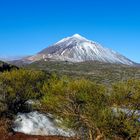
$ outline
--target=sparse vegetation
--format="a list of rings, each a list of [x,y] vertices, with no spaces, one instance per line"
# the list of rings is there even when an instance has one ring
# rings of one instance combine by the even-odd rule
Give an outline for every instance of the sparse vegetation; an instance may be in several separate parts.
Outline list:
[[[76,79],[76,78],[79,79],[83,78],[88,79],[92,81],[96,81],[98,83],[109,85],[118,81],[124,81],[130,79],[140,79],[140,67],[133,67],[124,65],[116,64],[112,64],[93,61],[76,63],[69,62],[53,61],[48,61],[40,60],[42,61],[37,61],[28,65],[27,65],[23,67],[42,70],[49,72],[54,72],[61,76],[66,75],[69,77]]]

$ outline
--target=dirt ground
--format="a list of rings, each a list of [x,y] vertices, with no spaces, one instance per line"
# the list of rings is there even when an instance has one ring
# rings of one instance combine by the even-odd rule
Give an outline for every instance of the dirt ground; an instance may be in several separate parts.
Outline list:
[[[20,133],[11,134],[13,133],[10,134],[10,133],[7,135],[0,134],[0,140],[78,140],[75,138],[70,138],[58,136],[35,136],[27,135]]]

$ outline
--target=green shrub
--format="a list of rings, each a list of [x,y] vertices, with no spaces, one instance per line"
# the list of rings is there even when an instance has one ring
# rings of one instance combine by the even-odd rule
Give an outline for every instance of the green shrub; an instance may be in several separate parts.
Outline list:
[[[44,111],[49,112],[53,114],[63,120],[62,124],[68,127],[72,128],[78,132],[78,135],[82,136],[83,135],[85,139],[93,139],[99,137],[105,137],[113,139],[115,137],[127,138],[127,139],[131,138],[138,139],[140,136],[140,122],[137,120],[140,118],[140,114],[138,113],[140,102],[140,80],[129,80],[126,82],[120,82],[115,84],[110,88],[109,86],[108,90],[105,86],[83,79],[79,80],[74,80],[64,77],[58,78],[57,76],[53,76],[48,82],[44,84],[43,88],[44,96],[41,101]]]
[[[63,124],[64,124],[76,130],[79,134],[79,135],[83,135],[84,133],[84,137],[89,139],[93,139],[93,135],[95,136],[102,135],[102,134],[106,128],[105,127],[107,115],[105,114],[109,114],[108,99],[108,97],[106,93],[106,88],[103,86],[90,81],[84,79],[78,80],[72,80],[65,77],[59,79],[56,77],[54,77],[48,81],[43,87],[43,91],[45,94],[44,98],[42,100],[42,105],[46,112],[50,112],[55,115],[61,117],[59,118],[63,119]]]
[[[133,79],[124,82],[120,82],[113,85],[112,89],[111,98],[112,106],[114,109],[117,115],[114,115],[113,118],[114,121],[111,124],[111,126],[115,134],[123,137],[129,139],[129,138],[133,138],[138,139],[138,137],[140,137],[140,99],[140,80],[132,80]]]
[[[0,75],[0,104],[2,105],[1,110],[3,110],[3,109],[8,112],[14,113],[15,114],[18,112],[25,111],[24,108],[24,104],[30,99],[39,99],[43,94],[40,89],[42,88],[45,79],[45,75],[43,72],[39,71],[26,70],[20,69],[22,70],[14,70],[10,72],[5,72],[1,74]]]

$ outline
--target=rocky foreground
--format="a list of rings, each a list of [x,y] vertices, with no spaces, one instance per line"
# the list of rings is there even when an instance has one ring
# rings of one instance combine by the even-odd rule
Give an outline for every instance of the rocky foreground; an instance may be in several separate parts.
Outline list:
[[[79,140],[75,138],[62,137],[60,136],[38,136],[30,135],[26,135],[22,133],[18,133],[12,134],[12,133],[7,135],[1,134],[0,135],[0,140]]]

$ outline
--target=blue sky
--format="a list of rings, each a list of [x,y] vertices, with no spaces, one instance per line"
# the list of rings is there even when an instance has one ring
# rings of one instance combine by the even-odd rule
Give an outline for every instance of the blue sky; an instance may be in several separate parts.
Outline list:
[[[7,56],[20,56],[34,54],[41,50],[65,37],[70,36],[76,33],[80,34],[88,39],[93,40],[101,44],[106,47],[111,48],[133,60],[133,61],[140,62],[140,0],[0,0],[0,57]]]

